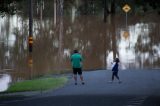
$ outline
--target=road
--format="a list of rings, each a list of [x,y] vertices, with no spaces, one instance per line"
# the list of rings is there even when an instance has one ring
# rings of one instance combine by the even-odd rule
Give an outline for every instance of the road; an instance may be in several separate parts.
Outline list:
[[[160,76],[160,70],[121,70],[119,73],[120,78],[122,81],[121,85],[116,81],[112,83],[109,83],[112,74],[110,70],[96,70],[98,71],[84,72],[85,86],[78,82],[78,85],[74,85],[74,82],[71,76],[72,75],[67,75],[70,79],[68,83],[62,88],[55,90],[56,91],[43,92],[33,96],[24,96],[26,95],[18,96],[14,96],[14,95],[6,100],[7,99],[1,99],[0,104],[0,106],[54,106],[160,106]]]

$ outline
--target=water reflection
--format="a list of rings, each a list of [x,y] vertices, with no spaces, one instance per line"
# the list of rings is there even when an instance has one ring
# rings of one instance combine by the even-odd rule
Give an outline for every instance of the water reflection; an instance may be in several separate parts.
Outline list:
[[[11,81],[11,76],[7,74],[0,74],[0,92],[6,91],[8,88]]]
[[[79,50],[83,54],[84,58],[84,70],[93,69],[105,69],[110,67],[110,63],[115,57],[119,57],[124,69],[131,68],[160,68],[160,44],[159,42],[160,38],[159,34],[160,32],[159,28],[160,28],[159,22],[160,21],[156,22],[151,18],[154,17],[158,19],[160,18],[156,14],[152,14],[152,17],[146,20],[144,18],[142,22],[141,17],[134,15],[128,17],[128,25],[127,30],[129,34],[127,37],[124,37],[125,25],[125,19],[123,14],[117,14],[108,18],[106,23],[104,23],[102,18],[104,14],[93,15],[93,14],[97,13],[95,9],[92,15],[84,15],[83,15],[78,12],[77,6],[80,6],[77,0],[76,6],[73,4],[67,4],[68,7],[64,6],[65,12],[62,7],[53,1],[54,6],[57,6],[57,8],[51,6],[51,1],[44,2],[43,7],[44,8],[40,7],[35,13],[34,11],[33,35],[34,43],[33,42],[32,65],[32,69],[29,65],[29,56],[27,48],[28,30],[28,19],[25,15],[21,14],[17,14],[13,16],[7,16],[4,18],[0,18],[0,57],[0,61],[1,69],[14,69],[6,72],[12,73],[11,74],[13,81],[28,79],[36,76],[40,76],[45,74],[67,72],[71,72],[70,55],[75,48]],[[47,12],[45,6],[46,5],[50,8]],[[54,11],[58,12],[56,15]],[[61,9],[56,11],[55,9]],[[50,14],[53,12],[55,14]]]

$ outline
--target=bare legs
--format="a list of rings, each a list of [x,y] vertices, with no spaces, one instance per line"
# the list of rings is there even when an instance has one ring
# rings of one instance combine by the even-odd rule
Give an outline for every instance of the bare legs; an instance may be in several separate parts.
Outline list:
[[[75,85],[77,85],[77,75],[74,75]]]
[[[81,75],[79,75],[80,79],[82,84],[84,85],[84,83],[83,76]],[[77,85],[77,76],[78,75],[74,74],[75,85]]]

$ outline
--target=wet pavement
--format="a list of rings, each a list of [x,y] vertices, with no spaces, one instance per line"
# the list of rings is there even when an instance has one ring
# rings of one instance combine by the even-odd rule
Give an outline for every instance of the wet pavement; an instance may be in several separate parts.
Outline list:
[[[29,106],[27,105],[34,106],[160,106],[160,91],[159,93],[160,87],[160,83],[159,85],[160,79],[160,72],[159,70],[155,70],[149,69],[151,70],[122,70],[119,72],[119,76],[122,81],[121,85],[116,81],[112,83],[108,82],[111,80],[111,74],[112,74],[110,70],[100,70],[88,72],[84,72],[85,85],[82,85],[79,81],[78,85],[74,85],[74,82],[71,75],[68,75],[70,79],[70,81],[62,88],[58,89],[54,91],[44,92],[38,92],[34,94],[36,95],[32,95],[28,92],[24,93],[21,93],[21,95],[25,96],[20,98],[15,99],[13,94],[12,96],[13,98],[6,100],[8,99],[1,99],[0,104],[0,105],[9,106]]]

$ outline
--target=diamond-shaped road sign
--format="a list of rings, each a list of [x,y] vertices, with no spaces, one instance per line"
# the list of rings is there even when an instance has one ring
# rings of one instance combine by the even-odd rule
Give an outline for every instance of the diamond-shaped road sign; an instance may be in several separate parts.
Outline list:
[[[128,31],[124,31],[123,36],[125,39],[128,39],[129,35],[129,32]]]
[[[123,9],[123,11],[127,13],[128,12],[132,9],[131,8],[128,4],[125,4],[122,9]]]

